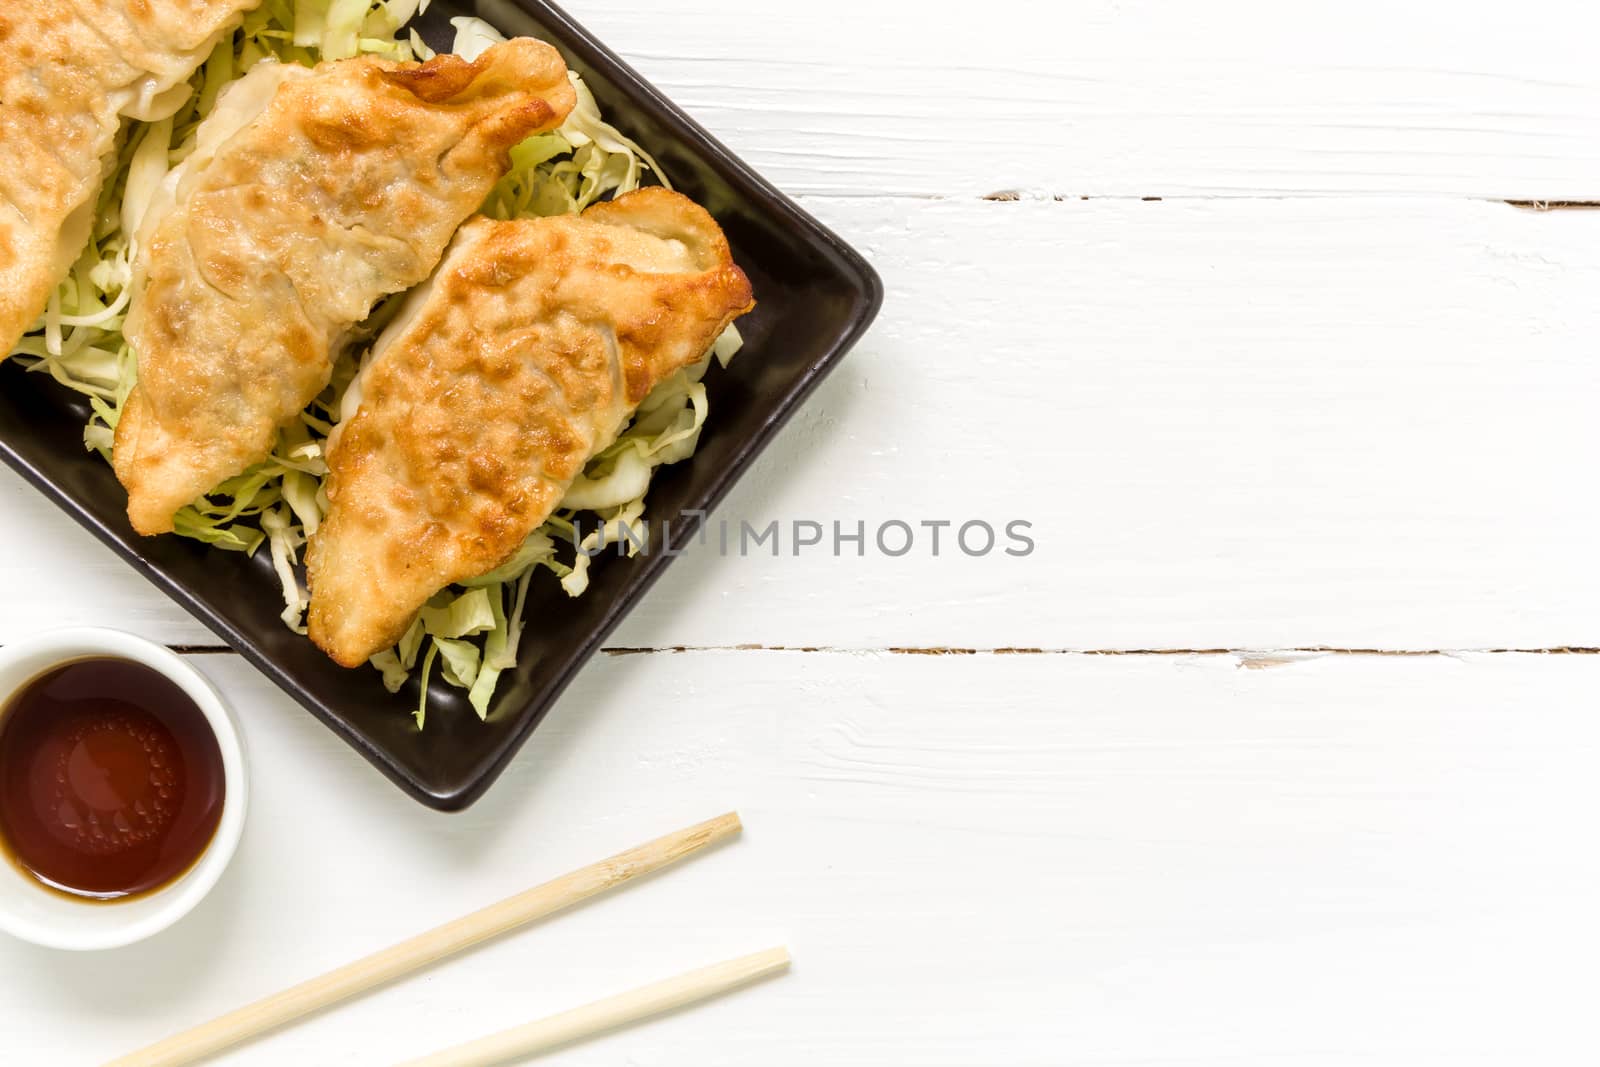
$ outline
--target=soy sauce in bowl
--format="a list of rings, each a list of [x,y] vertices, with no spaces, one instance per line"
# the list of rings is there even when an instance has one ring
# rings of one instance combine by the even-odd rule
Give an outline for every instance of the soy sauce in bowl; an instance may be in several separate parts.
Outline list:
[[[225,795],[223,756],[206,715],[178,684],[146,665],[118,658],[91,658],[56,667],[23,686],[0,711],[0,851],[27,876],[53,891],[84,901],[114,902],[148,895],[179,879],[204,854],[218,827]]]

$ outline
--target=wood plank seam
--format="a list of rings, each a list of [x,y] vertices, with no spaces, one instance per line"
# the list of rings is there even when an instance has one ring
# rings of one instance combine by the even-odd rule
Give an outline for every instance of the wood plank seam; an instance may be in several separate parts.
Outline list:
[[[1040,191],[1003,189],[976,197],[980,201],[992,203],[1094,201],[1133,201],[1159,203],[1170,199],[1178,201],[1329,200],[1328,194],[1259,192],[1223,193],[1193,193],[1172,195],[1047,193]],[[966,200],[971,197],[957,195],[904,193],[885,190],[858,194],[826,193],[798,193],[793,196],[798,202],[819,201],[852,201],[864,199],[915,200],[938,202]],[[1600,200],[1570,199],[1500,199],[1509,206],[1540,212],[1564,210],[1600,210]],[[1331,198],[1340,200],[1387,199],[1397,194],[1376,193],[1372,194],[1340,194]],[[1438,195],[1427,199],[1494,202],[1498,198],[1490,197]]]

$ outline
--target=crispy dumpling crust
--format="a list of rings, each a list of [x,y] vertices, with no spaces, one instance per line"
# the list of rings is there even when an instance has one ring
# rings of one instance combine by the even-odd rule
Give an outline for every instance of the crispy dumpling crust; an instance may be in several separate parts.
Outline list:
[[[594,206],[580,216],[499,222],[479,218],[465,227],[432,282],[417,293],[376,347],[358,381],[361,405],[330,442],[329,514],[308,549],[311,638],[340,664],[355,667],[398,640],[430,597],[448,585],[483,575],[504,563],[552,513],[589,458],[612,442],[638,404],[664,379],[701,359],[728,324],[754,307],[749,281],[733,261],[725,237],[708,213],[680,194],[652,187]]]
[[[86,243],[108,155],[113,151],[122,113],[135,114],[160,94],[190,77],[221,37],[261,0],[3,0],[0,4],[0,254],[0,359],[8,355],[45,310],[47,301]]]
[[[327,385],[338,346],[379,299],[425,280],[460,224],[477,208],[508,166],[508,150],[527,137],[559,126],[576,100],[560,54],[542,42],[524,38],[493,46],[473,63],[446,54],[422,64],[402,64],[371,57],[323,64],[307,75],[282,80],[257,114],[194,171],[179,175],[172,210],[146,227],[135,298],[126,331],[139,360],[139,379],[118,424],[113,458],[118,476],[129,491],[129,517],[139,533],[170,531],[175,512],[268,456],[279,427],[294,417]]]

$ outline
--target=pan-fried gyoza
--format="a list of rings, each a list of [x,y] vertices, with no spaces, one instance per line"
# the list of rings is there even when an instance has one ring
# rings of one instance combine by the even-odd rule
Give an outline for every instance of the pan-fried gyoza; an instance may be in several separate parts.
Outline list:
[[[95,205],[123,116],[151,120],[167,116],[190,95],[185,82],[258,0],[8,0],[0,6],[0,360],[12,352],[19,339],[44,313],[48,300],[89,239]]]
[[[430,284],[415,293],[377,344],[353,387],[360,405],[329,441],[328,513],[309,548],[310,637],[339,663],[354,667],[396,642],[432,595],[451,584],[482,576],[504,563],[554,511],[589,459],[611,443],[655,385],[701,359],[730,322],[753,307],[751,288],[712,217],[679,194],[650,187],[589,208],[582,215],[502,222],[480,219],[466,225]]]
[[[523,38],[495,46],[472,63],[447,55],[418,65],[369,57],[321,64],[316,69],[262,62],[232,88],[201,130],[196,152],[169,179],[142,224],[134,303],[125,332],[138,358],[138,381],[119,417],[113,455],[116,471],[129,493],[129,517],[141,534],[169,532],[175,512],[269,455],[280,426],[297,416],[327,384],[340,343],[381,298],[425,280],[457,229],[507,170],[509,149],[533,134],[559,126],[576,99],[560,54],[544,43]]]

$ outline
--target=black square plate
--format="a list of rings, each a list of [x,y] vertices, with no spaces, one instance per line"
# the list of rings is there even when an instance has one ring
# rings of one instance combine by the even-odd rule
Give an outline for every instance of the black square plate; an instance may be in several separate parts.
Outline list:
[[[386,693],[375,670],[342,670],[280,622],[281,597],[265,551],[252,560],[175,537],[140,539],[125,520],[125,496],[106,463],[83,448],[80,432],[88,414],[80,399],[12,361],[0,365],[0,457],[204,623],[422,804],[442,810],[461,810],[483,795],[579,669],[661,573],[671,556],[659,549],[629,560],[609,554],[595,561],[590,588],[581,598],[568,598],[555,581],[534,581],[526,617],[562,620],[558,626],[528,626],[517,670],[504,673],[489,721],[480,722],[460,692],[436,683],[425,732],[414,726],[415,681],[395,697]],[[727,370],[715,369],[706,377],[712,412],[697,452],[689,461],[659,469],[650,494],[651,544],[664,545],[663,520],[669,521],[672,548],[688,547],[698,528],[684,513],[710,511],[799,405],[872,322],[883,299],[880,280],[860,256],[751,170],[563,12],[542,0],[435,0],[418,28],[435,49],[450,47],[450,16],[476,14],[510,35],[533,35],[556,45],[591,88],[608,120],[651,151],[675,186],[716,215],[754,286],[760,306],[740,323],[747,347]]]

